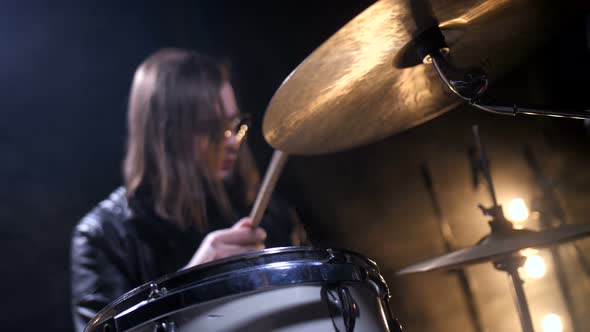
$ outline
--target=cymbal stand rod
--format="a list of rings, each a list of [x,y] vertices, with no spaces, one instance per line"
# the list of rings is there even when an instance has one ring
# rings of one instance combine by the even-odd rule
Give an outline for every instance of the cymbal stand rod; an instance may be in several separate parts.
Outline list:
[[[523,287],[523,282],[518,272],[518,268],[523,264],[525,257],[513,256],[508,258],[504,261],[494,262],[494,265],[497,269],[508,273],[508,279],[513,291],[513,299],[517,308],[520,321],[523,332],[534,332],[532,321],[527,301]]]
[[[441,79],[449,89],[461,98],[465,100],[472,106],[477,109],[497,114],[508,115],[524,114],[577,119],[590,119],[590,110],[553,110],[517,107],[516,105],[508,106],[488,105],[482,101],[489,84],[489,81],[484,71],[478,67],[456,68],[446,60],[444,54],[449,53],[449,49],[445,42],[441,32],[435,29],[432,31],[428,31],[421,37],[419,42],[421,46],[418,51],[418,56],[422,58],[424,63],[432,63]]]
[[[522,328],[523,332],[534,332],[532,324],[532,320],[530,314],[527,301],[522,284],[523,282],[519,275],[516,269],[509,273],[509,280],[513,287],[513,294],[516,305],[518,310]]]
[[[514,256],[509,256],[493,263],[496,269],[507,272],[509,277],[513,292],[513,299],[517,308],[523,332],[534,332],[531,317],[523,287],[522,286],[523,282],[518,273],[518,268],[524,264],[525,257],[516,255]],[[505,219],[501,206],[498,204],[493,184],[488,162],[487,157],[480,138],[478,126],[474,125],[472,129],[477,147],[480,154],[480,165],[488,183],[488,187],[493,203],[493,208],[487,209],[480,206],[485,214],[492,216],[492,220],[489,223],[493,233],[506,231],[512,228],[512,224]]]
[[[511,231],[513,227],[512,223],[505,218],[502,208],[498,203],[494,187],[487,157],[480,138],[478,125],[474,125],[472,128],[478,152],[479,152],[479,162],[481,169],[485,176],[491,198],[493,204],[491,208],[486,208],[480,204],[479,207],[485,215],[492,217],[492,220],[488,222],[491,228],[492,233],[495,233]]]

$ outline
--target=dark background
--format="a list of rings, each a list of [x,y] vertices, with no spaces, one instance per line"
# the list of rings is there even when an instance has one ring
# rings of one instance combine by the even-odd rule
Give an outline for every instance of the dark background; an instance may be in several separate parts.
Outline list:
[[[164,46],[189,47],[229,61],[232,65],[235,84],[242,111],[254,114],[254,132],[249,138],[262,171],[272,150],[263,141],[260,127],[265,106],[284,78],[311,52],[327,38],[374,1],[364,0],[277,1],[108,1],[4,1],[0,3],[0,149],[0,224],[1,280],[0,329],[8,331],[71,331],[69,300],[69,245],[71,228],[91,208],[121,183],[120,165],[124,150],[127,94],[135,67],[150,53]],[[545,90],[556,89],[560,93],[538,96],[539,100],[555,105],[564,102],[570,106],[588,105],[588,53],[585,20],[575,21],[575,46],[564,36],[543,51],[546,56],[533,67],[512,76],[533,75],[543,81]],[[520,121],[542,138],[554,152],[566,145],[568,155],[587,152],[588,134],[581,121],[553,120],[538,120],[527,122]],[[309,224],[320,215],[300,194],[302,189],[294,183],[296,178],[283,179],[280,189],[301,207],[300,213]],[[466,119],[457,125],[464,130],[470,120],[494,123],[491,115]],[[330,227],[312,226],[316,239],[326,238]],[[411,314],[408,307],[400,312],[409,322],[428,319]],[[317,165],[323,161],[301,158],[292,165]],[[582,158],[574,167],[577,172],[584,174],[589,162]],[[377,251],[359,243],[354,249],[370,252]],[[578,85],[568,82],[572,77],[583,79]],[[506,88],[522,88],[523,80]],[[456,128],[444,121],[447,130]],[[457,121],[455,116],[441,120]],[[550,67],[553,62],[561,66]],[[497,124],[505,125],[509,119]]]

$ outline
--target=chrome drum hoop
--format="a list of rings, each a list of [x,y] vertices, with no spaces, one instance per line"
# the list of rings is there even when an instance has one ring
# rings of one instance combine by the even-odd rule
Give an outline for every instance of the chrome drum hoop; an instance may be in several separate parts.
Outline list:
[[[188,307],[209,301],[235,295],[259,292],[279,287],[314,283],[333,284],[344,282],[370,283],[387,309],[390,295],[386,284],[375,262],[351,251],[302,247],[285,247],[268,249],[212,262],[166,276],[132,290],[102,310],[89,324],[86,331],[122,331],[131,329],[143,322],[163,317]]]

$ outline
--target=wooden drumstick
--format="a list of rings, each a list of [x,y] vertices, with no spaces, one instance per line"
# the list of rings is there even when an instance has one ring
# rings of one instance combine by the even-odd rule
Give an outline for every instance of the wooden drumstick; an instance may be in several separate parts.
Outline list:
[[[280,174],[288,158],[288,154],[279,150],[275,150],[259,191],[253,206],[250,216],[252,220],[251,227],[256,228],[260,223]]]

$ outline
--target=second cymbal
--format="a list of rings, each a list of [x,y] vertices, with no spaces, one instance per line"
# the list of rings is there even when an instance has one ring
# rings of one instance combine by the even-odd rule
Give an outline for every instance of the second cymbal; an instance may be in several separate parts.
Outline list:
[[[560,227],[541,231],[519,230],[514,229],[505,234],[497,234],[493,233],[474,246],[455,251],[448,254],[426,260],[407,267],[399,271],[398,274],[406,274],[430,271],[441,269],[449,269],[461,267],[473,264],[493,261],[503,256],[515,253],[521,250],[529,248],[537,248],[550,246],[590,235],[590,225],[568,225]]]

